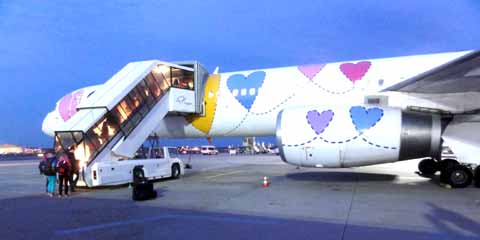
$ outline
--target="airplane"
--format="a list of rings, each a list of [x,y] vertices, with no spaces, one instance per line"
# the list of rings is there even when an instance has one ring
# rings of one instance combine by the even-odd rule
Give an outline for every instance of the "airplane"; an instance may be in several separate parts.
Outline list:
[[[456,188],[468,187],[473,181],[480,186],[480,113],[480,50],[463,51],[376,59],[370,59],[220,73],[216,70],[211,74],[197,61],[169,63],[156,60],[129,63],[105,83],[76,90],[68,94],[58,101],[53,111],[47,114],[42,125],[43,132],[55,138],[55,151],[64,151],[74,144],[77,149],[74,156],[80,161],[84,180],[90,186],[108,185],[128,181],[128,175],[133,165],[126,166],[122,174],[105,173],[105,169],[129,159],[148,136],[153,135],[163,138],[175,138],[245,136],[276,136],[281,158],[285,163],[303,167],[322,168],[348,168],[422,158],[418,167],[421,173],[428,176],[440,171],[440,180]],[[448,146],[456,154],[457,159],[442,158],[441,146]],[[147,169],[147,176],[155,176],[154,170]],[[103,169],[103,178],[99,176]]]

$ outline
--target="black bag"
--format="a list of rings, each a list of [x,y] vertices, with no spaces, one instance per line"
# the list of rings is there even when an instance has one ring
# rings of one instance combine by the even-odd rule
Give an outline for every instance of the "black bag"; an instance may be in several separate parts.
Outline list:
[[[38,168],[39,168],[40,173],[46,175],[47,172],[49,167],[47,161],[48,160],[42,160],[39,164]]]
[[[49,158],[45,160],[40,162],[39,167],[40,172],[43,174],[48,176],[55,175],[55,167],[56,161],[55,163],[55,158]]]
[[[133,171],[133,178],[132,199],[135,201],[141,201],[145,200],[154,199],[157,197],[157,192],[154,190],[153,183],[149,181],[148,180],[144,175],[143,168],[142,166],[136,166]]]

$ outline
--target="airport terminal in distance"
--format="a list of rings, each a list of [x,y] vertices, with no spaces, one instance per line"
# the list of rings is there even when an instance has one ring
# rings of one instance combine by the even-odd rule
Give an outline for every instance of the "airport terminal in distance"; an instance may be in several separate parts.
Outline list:
[[[480,184],[480,138],[477,133],[480,103],[480,51],[464,51],[444,53],[240,71],[221,73],[218,68],[211,74],[197,61],[180,62],[146,61],[128,63],[104,83],[75,90],[60,99],[43,120],[42,131],[52,137],[53,150],[58,156],[69,152],[76,161],[81,189],[69,198],[49,198],[44,195],[45,178],[37,172],[38,160],[26,159],[0,160],[1,181],[7,184],[0,194],[1,218],[6,238],[35,238],[40,232],[45,238],[88,239],[150,239],[155,238],[248,239],[255,238],[278,239],[306,238],[339,239],[480,239],[480,199],[477,188]],[[264,154],[250,154],[243,148],[218,149],[211,145],[188,148],[167,147],[158,145],[158,139],[181,138],[253,137],[275,135],[275,147],[253,145],[248,150]],[[133,201],[140,179],[146,184],[153,185],[158,198],[142,202]],[[27,217],[30,225],[22,224]]]

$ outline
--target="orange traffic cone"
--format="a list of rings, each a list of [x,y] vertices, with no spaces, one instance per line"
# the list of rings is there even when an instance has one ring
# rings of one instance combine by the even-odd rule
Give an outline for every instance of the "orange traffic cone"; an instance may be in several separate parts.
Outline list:
[[[263,179],[263,184],[261,185],[265,188],[269,187],[268,177],[267,179],[266,175]]]

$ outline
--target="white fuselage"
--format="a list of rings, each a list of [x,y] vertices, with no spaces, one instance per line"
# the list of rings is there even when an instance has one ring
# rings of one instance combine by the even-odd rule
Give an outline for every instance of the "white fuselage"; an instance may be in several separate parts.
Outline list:
[[[324,64],[224,73],[220,74],[220,79],[218,91],[205,93],[205,100],[216,98],[216,106],[214,112],[206,112],[206,115],[213,114],[213,120],[207,131],[201,131],[182,116],[169,116],[161,120],[155,132],[159,137],[183,137],[262,136],[275,135],[277,115],[281,110],[292,107],[328,104],[347,105],[353,105],[364,104],[366,96],[383,95],[388,97],[387,105],[402,108],[412,105],[446,110],[452,112],[478,108],[478,104],[460,106],[452,105],[446,98],[443,105],[423,99],[421,94],[408,94],[393,92],[380,92],[381,90],[446,63],[466,53],[466,52],[451,53],[437,54],[370,60],[365,60]],[[464,98],[466,94],[450,94],[450,100]]]

